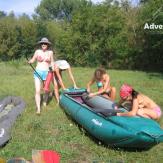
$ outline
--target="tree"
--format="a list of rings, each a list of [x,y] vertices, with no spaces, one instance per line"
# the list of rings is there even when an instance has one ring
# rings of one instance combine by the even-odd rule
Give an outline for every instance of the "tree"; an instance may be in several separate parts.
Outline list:
[[[18,34],[17,36],[16,25],[16,20],[14,18],[10,17],[6,17],[6,18],[1,19],[0,24],[0,30],[1,28],[0,33],[0,58],[3,60],[7,60],[17,58],[19,54],[20,47],[20,43],[18,41],[17,43]]]
[[[19,36],[16,37],[18,37],[18,41],[20,44],[21,52],[21,56],[26,57],[24,56],[28,56],[32,54],[33,54],[36,44],[37,40],[37,26],[35,22],[29,19],[31,18],[27,17],[29,16],[23,15],[19,17],[16,29],[18,33]]]
[[[72,14],[74,11],[79,9],[83,4],[88,3],[86,0],[42,0],[39,6],[35,10],[39,17],[44,20],[49,20],[60,19],[64,19],[64,18],[69,21],[72,19]]]
[[[154,71],[163,71],[162,64],[163,66],[163,58],[162,54],[163,48],[162,44],[163,42],[162,34],[163,34],[162,30],[156,29],[151,29],[153,30],[148,29],[144,29],[145,22],[146,23],[150,24],[149,25],[153,23],[157,25],[162,24],[163,24],[163,11],[162,0],[149,0],[149,1],[142,5],[141,4],[139,15],[139,35],[140,33],[143,39],[143,46],[142,53],[138,56],[137,57],[137,61],[138,67],[143,67],[141,68],[146,69]],[[142,61],[140,65],[140,60],[143,60],[143,63]]]
[[[74,12],[72,21],[66,33],[63,38],[61,38],[62,49],[62,53],[66,53],[66,58],[71,62],[76,65],[80,65],[85,66],[83,65],[93,66],[102,64],[105,66],[111,65],[111,61],[112,62],[120,55],[124,55],[128,54],[129,48],[127,43],[128,43],[127,33],[123,32],[125,24],[124,20],[123,13],[118,7],[114,6],[109,7],[105,5],[94,5],[80,8],[80,10]]]
[[[7,14],[3,11],[0,11],[0,18],[4,18],[6,15]]]
[[[37,36],[36,27],[35,23],[27,17],[22,16],[21,15],[19,19],[12,17],[8,16],[0,20],[0,56],[1,60],[5,61],[13,59],[18,59],[25,56],[25,55],[29,55],[34,52],[34,47],[36,43]]]
[[[14,18],[15,16],[15,15],[14,11],[11,11],[8,15],[8,17]]]

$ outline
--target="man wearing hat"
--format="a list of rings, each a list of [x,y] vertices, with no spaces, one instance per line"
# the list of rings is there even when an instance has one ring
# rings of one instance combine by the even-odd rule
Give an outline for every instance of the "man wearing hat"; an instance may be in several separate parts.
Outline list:
[[[36,114],[40,114],[40,107],[41,99],[40,95],[41,89],[41,80],[44,81],[45,81],[50,67],[52,66],[54,62],[53,55],[53,51],[51,50],[49,50],[51,43],[48,39],[44,37],[37,43],[39,44],[41,48],[36,50],[32,58],[33,59],[30,59],[28,63],[31,64],[37,61],[36,70],[34,73],[35,89],[35,98],[37,110]],[[59,95],[57,87],[57,83],[54,79],[55,94],[58,104],[59,102]]]

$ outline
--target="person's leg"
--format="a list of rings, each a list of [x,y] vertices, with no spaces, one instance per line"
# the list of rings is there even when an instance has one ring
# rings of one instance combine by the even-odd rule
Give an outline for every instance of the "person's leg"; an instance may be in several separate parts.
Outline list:
[[[47,72],[49,73],[44,73],[44,89],[43,87],[44,91],[43,102],[43,106],[46,106],[48,101],[50,89],[50,85],[53,80],[54,75],[52,71]]]
[[[158,115],[157,112],[152,109],[138,109],[137,114],[138,115],[146,118],[157,119],[158,119]]]
[[[41,99],[40,95],[41,87],[41,82],[36,76],[35,81],[35,99],[36,103],[37,111],[36,113],[40,114],[40,107]]]
[[[44,92],[43,99],[43,106],[45,106],[46,107],[48,102],[49,94],[49,92]]]
[[[59,81],[60,85],[64,91],[66,89],[63,83],[62,78],[62,74],[61,73],[62,71],[57,68],[55,70],[55,75]]]
[[[115,87],[111,87],[111,91],[110,96],[111,100],[115,101],[116,95],[116,88]]]
[[[110,100],[112,100],[107,93],[103,93],[105,94],[102,94],[102,96]]]
[[[58,105],[59,103],[59,91],[57,82],[54,76],[53,80],[54,88],[54,92],[57,102]]]

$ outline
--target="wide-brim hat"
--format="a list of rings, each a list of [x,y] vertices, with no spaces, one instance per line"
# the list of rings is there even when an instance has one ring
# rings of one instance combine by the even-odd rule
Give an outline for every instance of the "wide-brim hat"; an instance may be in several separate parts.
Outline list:
[[[45,37],[41,39],[42,40],[37,43],[39,44],[45,43],[51,45],[51,42]]]
[[[70,64],[65,60],[57,60],[59,61],[55,61],[54,64],[56,64],[58,68],[62,70],[70,68]]]

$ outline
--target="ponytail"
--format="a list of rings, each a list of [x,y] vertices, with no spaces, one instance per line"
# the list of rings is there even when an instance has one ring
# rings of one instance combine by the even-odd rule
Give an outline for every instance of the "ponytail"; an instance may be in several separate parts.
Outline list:
[[[137,98],[137,97],[139,93],[140,92],[138,92],[133,89],[132,92],[132,96],[133,98]]]

